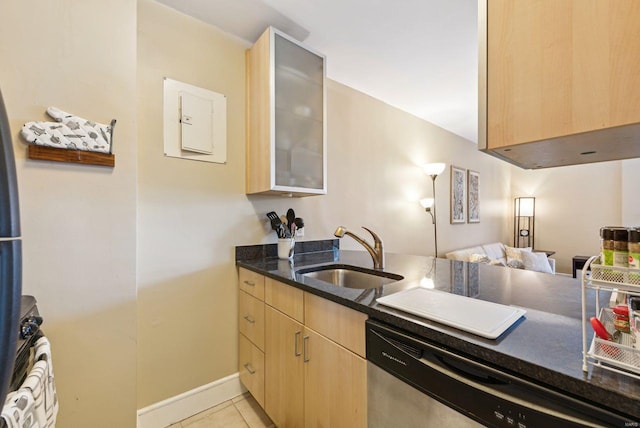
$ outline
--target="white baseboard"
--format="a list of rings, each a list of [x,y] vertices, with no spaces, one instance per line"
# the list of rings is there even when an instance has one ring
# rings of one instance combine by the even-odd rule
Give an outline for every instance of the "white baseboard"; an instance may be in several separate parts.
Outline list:
[[[180,421],[216,405],[233,398],[246,392],[239,379],[239,374],[236,373],[213,382],[196,388],[159,402],[150,405],[137,411],[137,428],[165,428],[172,424]]]

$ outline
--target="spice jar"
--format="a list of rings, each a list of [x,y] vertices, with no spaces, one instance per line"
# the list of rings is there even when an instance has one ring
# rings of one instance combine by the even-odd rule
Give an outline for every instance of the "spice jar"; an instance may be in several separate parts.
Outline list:
[[[603,227],[600,229],[601,245],[601,257],[600,263],[604,265],[613,266],[613,255],[614,245],[613,232],[613,228],[607,227]]]
[[[628,264],[630,268],[640,269],[640,230],[636,229],[630,229],[628,236],[628,252],[629,250],[628,259]]]
[[[630,333],[629,307],[626,305],[618,305],[614,307],[613,306],[612,310],[614,314],[614,319],[613,323],[616,330],[626,333]]]
[[[629,253],[628,248],[628,229],[624,228],[617,228],[613,230],[613,266],[620,267],[628,267],[628,257]]]

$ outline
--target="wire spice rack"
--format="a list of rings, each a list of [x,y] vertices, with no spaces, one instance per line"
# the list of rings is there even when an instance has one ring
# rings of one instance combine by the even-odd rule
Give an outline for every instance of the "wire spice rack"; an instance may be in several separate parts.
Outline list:
[[[587,318],[586,290],[591,289],[625,293],[640,296],[640,269],[617,267],[601,265],[599,256],[592,256],[587,262],[582,271],[582,325],[583,347],[583,371],[588,372],[588,363],[635,378],[640,380],[640,350],[635,348],[632,335],[627,333],[620,333],[617,341],[610,341],[599,338],[594,334],[588,349]],[[612,309],[600,307],[600,293],[596,293],[596,313],[608,332],[614,331],[614,315]]]

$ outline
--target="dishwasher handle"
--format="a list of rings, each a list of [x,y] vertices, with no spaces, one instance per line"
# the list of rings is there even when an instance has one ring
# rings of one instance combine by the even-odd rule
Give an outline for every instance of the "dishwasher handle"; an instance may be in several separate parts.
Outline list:
[[[469,364],[464,360],[458,357],[454,358],[449,358],[443,355],[427,354],[426,358],[427,358],[435,365],[439,366],[441,369],[445,367],[463,377],[469,380],[490,385],[507,385],[510,383],[493,376],[489,371],[480,369],[473,364]]]
[[[496,371],[474,361],[450,352],[427,343],[409,343],[405,341],[390,337],[378,331],[371,330],[371,333],[375,335],[392,347],[404,357],[409,357],[414,360],[419,364],[424,364],[429,366],[433,369],[446,374],[452,377],[461,377],[473,382],[489,385],[508,385],[509,382],[496,378]],[[388,358],[397,362],[402,361],[401,364],[406,365],[404,361],[385,352],[383,354]]]

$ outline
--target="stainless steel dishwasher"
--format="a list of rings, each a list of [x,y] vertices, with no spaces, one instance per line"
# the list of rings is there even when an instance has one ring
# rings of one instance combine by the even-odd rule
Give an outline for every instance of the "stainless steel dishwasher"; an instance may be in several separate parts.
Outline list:
[[[629,419],[513,376],[441,348],[388,325],[369,319],[366,323],[366,338],[368,381],[368,428],[402,427],[406,428],[479,427],[483,426],[528,428],[535,427],[625,427]]]

